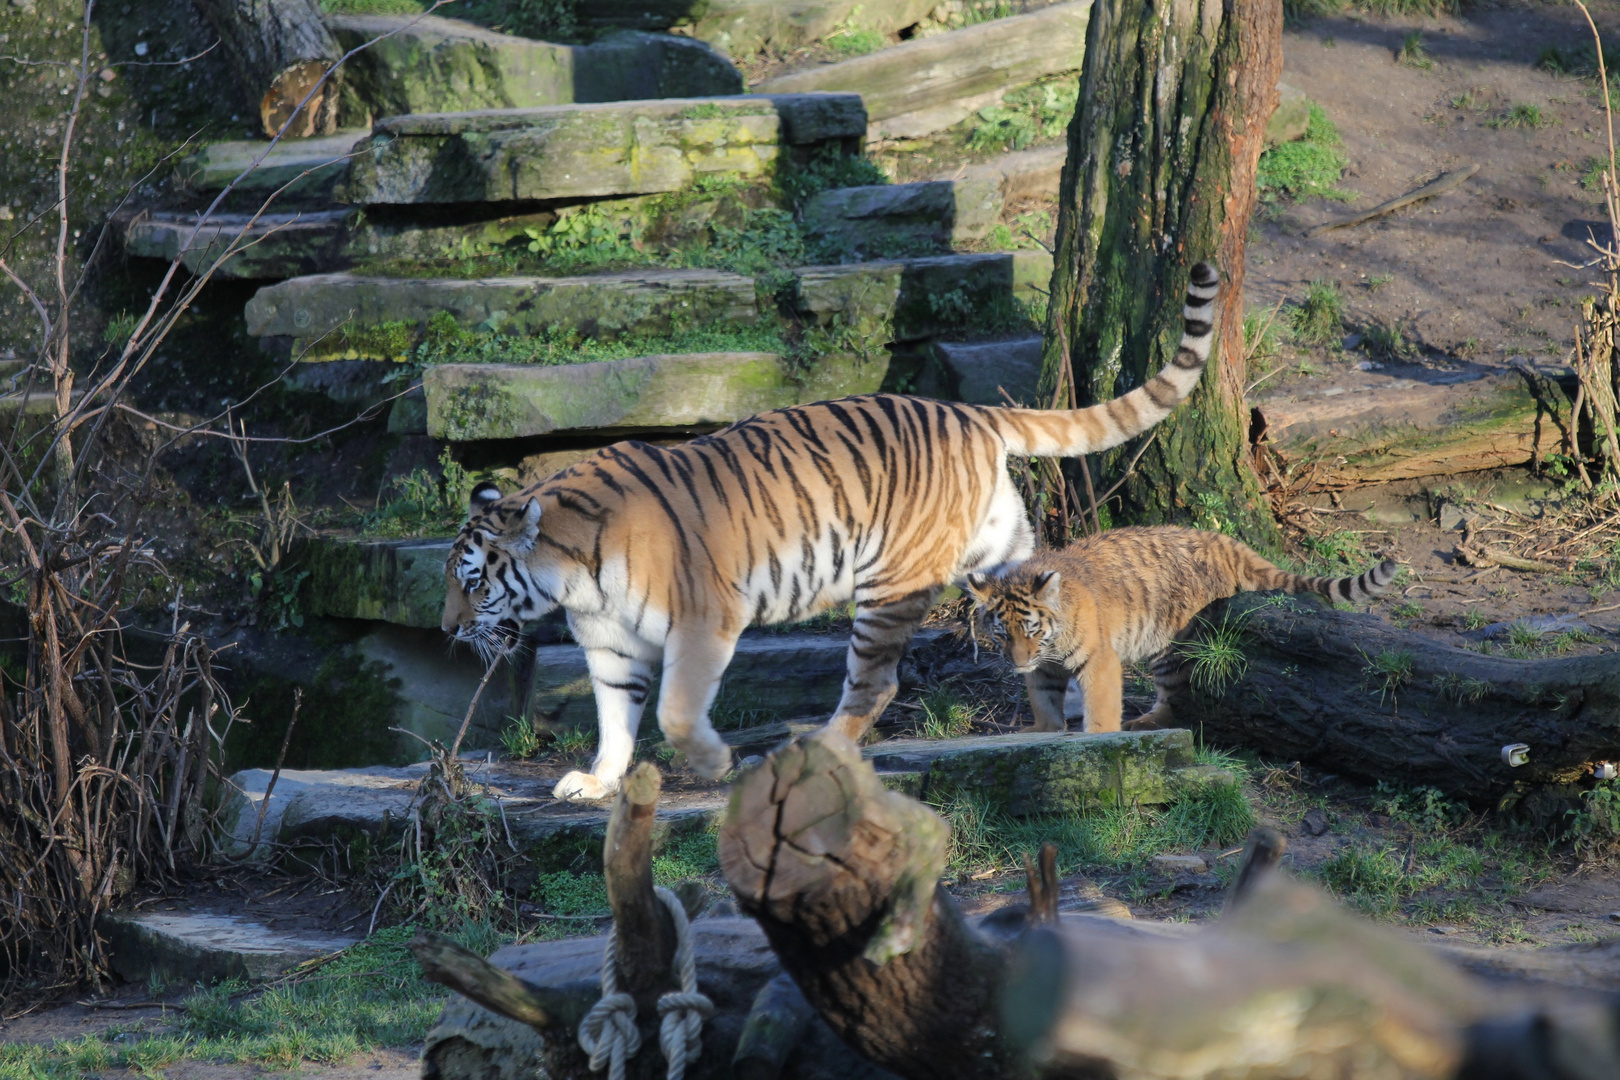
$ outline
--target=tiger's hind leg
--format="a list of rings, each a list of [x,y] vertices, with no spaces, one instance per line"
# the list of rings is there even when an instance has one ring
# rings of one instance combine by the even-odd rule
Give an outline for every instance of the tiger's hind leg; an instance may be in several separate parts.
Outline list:
[[[633,756],[636,735],[646,700],[651,688],[653,668],[651,659],[627,654],[617,648],[597,647],[586,649],[587,666],[592,680],[599,724],[598,750],[590,772],[570,771],[556,784],[553,794],[560,799],[596,800],[606,798],[616,792]]]
[[[1062,665],[1047,661],[1024,675],[1034,718],[1033,731],[1042,732],[1064,731],[1067,727],[1065,715],[1065,693],[1070,680],[1068,672]]]
[[[912,637],[939,593],[939,588],[921,590],[892,600],[858,601],[847,659],[847,673],[839,706],[827,726],[859,743],[894,697],[898,688],[897,667]]]
[[[1181,654],[1174,641],[1151,662],[1150,669],[1156,691],[1156,699],[1152,709],[1122,726],[1127,730],[1151,730],[1168,728],[1174,726],[1174,715],[1171,704],[1172,696],[1186,686],[1189,680],[1191,665]]]
[[[735,650],[738,637],[701,626],[673,631],[665,645],[664,667],[658,706],[659,726],[673,746],[685,753],[694,772],[707,779],[718,780],[732,769],[732,750],[714,730],[708,714]]]

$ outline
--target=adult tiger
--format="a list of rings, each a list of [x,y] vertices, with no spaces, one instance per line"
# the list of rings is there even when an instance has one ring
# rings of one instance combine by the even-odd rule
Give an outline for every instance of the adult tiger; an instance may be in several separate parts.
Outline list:
[[[879,393],[766,412],[674,448],[623,441],[512,496],[484,483],[472,492],[471,513],[447,560],[443,629],[484,646],[560,605],[585,652],[598,706],[600,739],[592,771],[568,773],[554,788],[558,798],[602,798],[614,792],[629,764],[656,662],[663,661],[657,720],[667,739],[706,777],[719,778],[731,768],[731,752],[709,724],[708,711],[740,635],[748,625],[799,621],[853,598],[855,611],[842,698],[830,725],[858,741],[895,695],[897,664],[918,625],[946,583],[1023,560],[1033,551],[1033,533],[1005,464],[1010,456],[1074,456],[1112,447],[1159,422],[1193,390],[1208,358],[1219,275],[1211,265],[1192,268],[1180,347],[1172,362],[1146,384],[1112,401],[1076,411],[1045,411],[975,406]]]

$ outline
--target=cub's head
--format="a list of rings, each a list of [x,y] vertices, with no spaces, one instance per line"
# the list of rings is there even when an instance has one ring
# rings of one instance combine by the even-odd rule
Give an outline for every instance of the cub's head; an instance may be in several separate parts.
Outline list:
[[[482,653],[500,649],[524,622],[539,618],[558,606],[556,596],[541,586],[527,560],[539,536],[541,509],[538,499],[504,500],[497,486],[488,482],[479,484],[471,494],[469,519],[455,540],[445,566],[446,594],[441,626],[447,632],[453,632],[458,640],[472,642]]]
[[[1000,578],[975,574],[968,577],[966,585],[977,606],[978,613],[987,619],[992,635],[1000,642],[1007,657],[1019,672],[1032,671],[1041,660],[1057,658],[1048,652],[1055,647],[1061,618],[1061,576],[1056,570],[1021,575],[1015,571],[1010,577]]]

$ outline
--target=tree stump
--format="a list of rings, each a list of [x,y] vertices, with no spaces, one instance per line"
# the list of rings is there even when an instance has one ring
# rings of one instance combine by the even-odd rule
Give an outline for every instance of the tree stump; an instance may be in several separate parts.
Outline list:
[[[1499,802],[1534,785],[1567,783],[1580,779],[1594,760],[1620,760],[1620,654],[1524,660],[1466,651],[1396,627],[1372,615],[1329,610],[1307,600],[1247,594],[1213,607],[1201,616],[1201,633],[1230,635],[1241,650],[1246,664],[1238,677],[1221,686],[1195,676],[1171,699],[1178,726],[1191,726],[1215,743],[1252,747],[1274,758],[1304,760],[1335,773],[1435,788],[1474,803]],[[1505,746],[1527,745],[1528,761],[1516,767],[1503,757]]]
[[[339,91],[334,74],[301,111],[299,105],[343,53],[322,20],[319,0],[195,0],[223,41],[233,60],[239,78],[252,100],[258,103],[262,134],[271,138],[284,130],[287,137],[325,136],[335,132]]]
[[[1134,0],[1096,0],[1092,7],[1079,101],[1068,135],[1068,154],[1062,179],[1042,381],[1048,393],[1072,386],[1078,405],[1098,404],[1141,385],[1172,359],[1179,341],[1187,276],[1193,263],[1208,258],[1223,272],[1222,297],[1209,368],[1188,402],[1154,428],[1149,444],[1120,488],[1114,518],[1138,524],[1175,523],[1230,527],[1256,547],[1275,547],[1279,537],[1249,460],[1242,297],[1246,235],[1256,196],[1256,170],[1281,71],[1282,0],[1174,0],[1150,5]],[[1106,455],[1107,468],[1118,474],[1135,451],[1128,445]]]

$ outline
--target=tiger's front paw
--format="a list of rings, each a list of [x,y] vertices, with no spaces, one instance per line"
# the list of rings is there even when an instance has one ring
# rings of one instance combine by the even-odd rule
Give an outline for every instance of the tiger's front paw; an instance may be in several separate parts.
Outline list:
[[[680,747],[685,753],[694,772],[705,779],[714,780],[722,779],[733,768],[731,747],[716,735],[711,732],[694,739]]]
[[[605,799],[616,793],[619,784],[608,784],[593,774],[579,771],[572,771],[565,775],[555,786],[553,792],[554,797],[565,800],[598,800]]]

